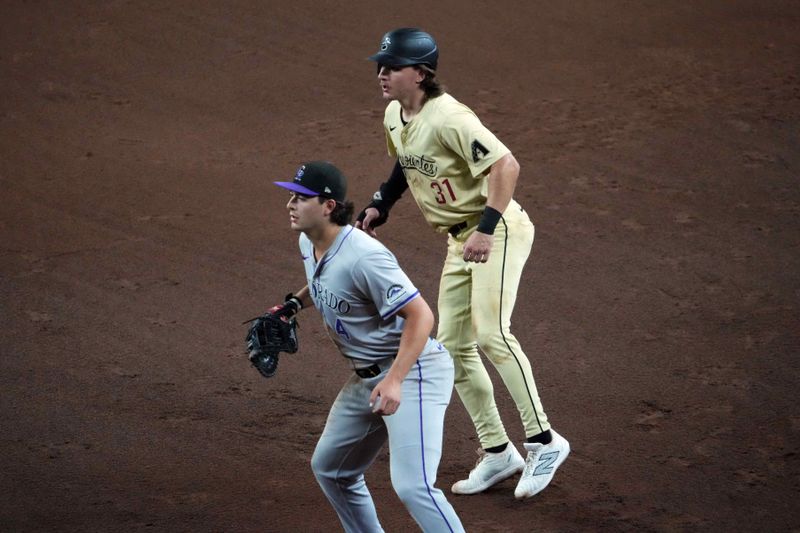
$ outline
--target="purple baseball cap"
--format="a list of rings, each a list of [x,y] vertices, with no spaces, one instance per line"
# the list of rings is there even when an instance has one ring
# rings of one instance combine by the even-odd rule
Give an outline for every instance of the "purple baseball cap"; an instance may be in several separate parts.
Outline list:
[[[333,199],[341,203],[345,202],[347,191],[346,178],[337,167],[327,161],[311,161],[300,166],[291,182],[273,182],[277,185],[296,193],[311,197],[320,196]]]

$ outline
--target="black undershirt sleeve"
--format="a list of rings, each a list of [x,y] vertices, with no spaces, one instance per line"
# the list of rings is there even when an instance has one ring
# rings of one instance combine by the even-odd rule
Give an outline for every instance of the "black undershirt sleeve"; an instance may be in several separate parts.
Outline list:
[[[380,186],[380,191],[382,201],[386,207],[387,211],[400,199],[402,195],[408,188],[408,184],[398,159],[395,164],[388,180]]]
[[[377,227],[384,224],[388,220],[389,212],[393,206],[402,196],[407,189],[408,184],[398,159],[395,164],[388,180],[382,183],[378,191],[373,195],[373,199],[367,207],[359,213],[357,220],[361,223],[366,215],[366,209],[371,207],[377,209],[379,213],[379,217],[371,222],[371,227]]]

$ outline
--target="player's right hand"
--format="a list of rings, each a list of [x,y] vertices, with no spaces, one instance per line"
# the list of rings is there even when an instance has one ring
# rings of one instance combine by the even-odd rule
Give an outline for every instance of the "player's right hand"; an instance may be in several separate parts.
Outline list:
[[[373,412],[382,416],[389,416],[395,413],[399,407],[401,402],[402,392],[401,382],[395,380],[390,378],[385,378],[376,385],[371,394],[369,404],[373,408]]]
[[[367,207],[364,212],[364,216],[363,220],[359,220],[355,222],[355,227],[362,230],[372,237],[377,238],[377,234],[375,230],[372,225],[373,221],[379,218],[380,212],[376,208],[372,207]]]

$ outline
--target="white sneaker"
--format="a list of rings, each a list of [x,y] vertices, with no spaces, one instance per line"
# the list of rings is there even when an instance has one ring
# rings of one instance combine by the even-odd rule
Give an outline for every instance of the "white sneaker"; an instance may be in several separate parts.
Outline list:
[[[531,497],[544,490],[553,478],[556,470],[566,459],[570,451],[569,442],[551,428],[552,440],[550,444],[545,445],[537,443],[525,443],[524,447],[528,452],[523,473],[515,490],[515,498],[522,499]]]
[[[456,494],[475,494],[483,491],[495,484],[512,476],[522,471],[525,465],[524,460],[513,444],[509,442],[505,450],[498,453],[490,453],[478,450],[480,457],[476,465],[470,473],[468,479],[458,481],[451,487],[451,491]]]

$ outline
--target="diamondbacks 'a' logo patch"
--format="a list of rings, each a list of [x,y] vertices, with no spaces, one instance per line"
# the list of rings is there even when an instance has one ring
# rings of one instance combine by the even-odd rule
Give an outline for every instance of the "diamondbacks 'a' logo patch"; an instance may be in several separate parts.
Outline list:
[[[489,154],[489,150],[477,140],[474,140],[471,145],[472,158],[474,163],[478,163],[482,159]]]
[[[406,290],[403,286],[399,285],[392,285],[387,291],[386,295],[387,301],[390,305],[396,303],[406,294]]]

